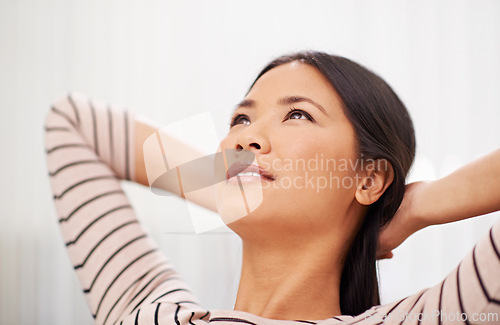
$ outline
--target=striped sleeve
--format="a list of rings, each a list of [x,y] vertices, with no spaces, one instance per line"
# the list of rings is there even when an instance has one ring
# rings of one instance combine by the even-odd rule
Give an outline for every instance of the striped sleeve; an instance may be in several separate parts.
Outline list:
[[[46,155],[50,181],[62,236],[90,310],[97,324],[128,323],[204,324],[210,314],[198,304],[197,300],[138,222],[136,215],[120,185],[121,180],[134,181],[134,116],[125,110],[109,106],[102,102],[90,100],[83,95],[71,94],[55,102],[46,116],[45,125],[45,137]]]
[[[443,281],[433,287],[425,289],[413,295],[386,305],[373,307],[365,315],[371,315],[371,323],[384,320],[386,324],[500,324],[500,218],[457,266],[449,274]]]

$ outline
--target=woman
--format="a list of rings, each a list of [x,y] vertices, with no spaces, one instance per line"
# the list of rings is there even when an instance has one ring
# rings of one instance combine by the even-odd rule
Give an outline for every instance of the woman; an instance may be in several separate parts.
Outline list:
[[[47,156],[52,188],[64,238],[88,303],[97,323],[234,324],[316,324],[401,322],[405,313],[422,323],[449,322],[448,315],[458,312],[469,317],[482,312],[499,313],[500,285],[496,275],[500,269],[500,226],[498,222],[457,268],[440,284],[390,304],[379,306],[375,258],[391,257],[391,251],[414,232],[429,225],[454,221],[500,209],[499,186],[494,180],[500,177],[500,151],[495,152],[438,181],[411,184],[402,205],[406,176],[414,158],[415,144],[412,123],[404,106],[388,85],[376,75],[349,60],[319,52],[305,52],[282,57],[272,62],[260,73],[244,100],[237,106],[229,132],[220,145],[222,152],[251,152],[255,159],[253,164],[233,169],[228,165],[228,179],[217,184],[217,207],[229,225],[243,240],[243,266],[234,311],[208,311],[203,308],[141,228],[119,184],[121,178],[148,185],[159,173],[147,171],[142,156],[143,143],[153,133],[161,143],[162,137],[155,128],[123,111],[109,109],[104,105],[73,94],[58,101],[47,116],[46,127]],[[310,168],[297,162],[318,160],[318,153],[328,168]],[[192,197],[193,202],[215,209],[215,203],[203,197]],[[182,181],[164,188],[183,196]],[[149,164],[162,166],[164,156]]]

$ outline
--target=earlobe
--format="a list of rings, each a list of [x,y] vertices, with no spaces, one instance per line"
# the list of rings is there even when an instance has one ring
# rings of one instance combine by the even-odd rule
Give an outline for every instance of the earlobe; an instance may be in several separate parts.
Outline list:
[[[394,178],[394,173],[392,165],[385,159],[378,159],[372,168],[365,170],[366,175],[362,178],[356,190],[355,197],[358,202],[363,205],[370,205],[377,201],[391,184]]]

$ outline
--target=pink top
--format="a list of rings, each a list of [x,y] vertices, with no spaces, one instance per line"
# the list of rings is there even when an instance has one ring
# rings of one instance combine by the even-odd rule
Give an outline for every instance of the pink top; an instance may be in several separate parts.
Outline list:
[[[304,320],[288,321],[267,319],[244,312],[229,310],[207,310],[200,305],[197,299],[139,223],[135,213],[121,187],[121,180],[135,181],[134,150],[134,116],[127,111],[109,107],[102,103],[74,94],[58,100],[46,116],[45,141],[50,181],[62,234],[67,250],[93,317],[98,324],[239,324],[400,324],[404,319],[407,324],[474,324],[479,323],[500,324],[500,221],[493,226],[453,271],[439,284],[392,303],[373,307],[358,316],[337,316],[322,320]]]

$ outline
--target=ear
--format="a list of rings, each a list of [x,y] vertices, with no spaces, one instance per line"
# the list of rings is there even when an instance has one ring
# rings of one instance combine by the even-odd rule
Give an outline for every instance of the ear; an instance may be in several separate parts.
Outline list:
[[[385,159],[370,160],[364,168],[363,166],[361,180],[356,189],[355,197],[358,202],[363,205],[369,205],[377,201],[391,184],[394,178],[394,171],[392,165]]]

